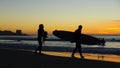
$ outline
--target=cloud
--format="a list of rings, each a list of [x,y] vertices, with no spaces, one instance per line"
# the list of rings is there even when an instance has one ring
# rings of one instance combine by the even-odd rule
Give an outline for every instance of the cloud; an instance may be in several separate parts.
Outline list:
[[[113,20],[113,22],[120,23],[120,20]]]

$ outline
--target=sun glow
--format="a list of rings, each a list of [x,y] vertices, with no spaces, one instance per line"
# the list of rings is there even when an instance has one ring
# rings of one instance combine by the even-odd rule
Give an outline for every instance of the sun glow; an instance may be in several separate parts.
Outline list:
[[[51,0],[53,1],[47,0],[41,0],[37,1],[29,0],[24,0],[26,1],[21,0],[19,1],[15,0],[9,1],[11,0],[0,0],[0,10],[1,8],[0,15],[0,30],[10,30],[14,32],[14,31],[18,29],[22,30],[23,33],[30,34],[37,34],[38,25],[42,23],[45,27],[45,29],[49,34],[53,34],[52,33],[55,29],[60,30],[74,31],[77,29],[78,25],[83,25],[83,29],[82,31],[83,33],[92,34],[111,34],[120,33],[120,9],[117,4],[118,4],[118,2],[114,0],[106,1],[108,0],[102,0],[98,1],[92,0],[71,0]]]
[[[112,28],[108,28],[108,30],[120,30],[120,28],[118,27],[110,27]]]

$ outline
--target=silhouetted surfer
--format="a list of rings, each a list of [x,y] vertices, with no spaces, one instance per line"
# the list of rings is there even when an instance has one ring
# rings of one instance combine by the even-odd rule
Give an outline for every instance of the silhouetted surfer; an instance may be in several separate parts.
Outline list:
[[[74,57],[74,55],[77,49],[79,49],[79,51],[81,58],[84,58],[82,54],[81,45],[81,37],[82,25],[80,25],[79,24],[78,29],[76,29],[74,33],[75,37],[75,40],[76,46],[72,53],[72,57]]]
[[[47,32],[45,31],[44,30],[44,25],[42,24],[39,25],[38,34],[38,38],[37,38],[39,45],[37,49],[36,48],[35,52],[36,54],[38,50],[41,55],[42,44],[47,36]]]

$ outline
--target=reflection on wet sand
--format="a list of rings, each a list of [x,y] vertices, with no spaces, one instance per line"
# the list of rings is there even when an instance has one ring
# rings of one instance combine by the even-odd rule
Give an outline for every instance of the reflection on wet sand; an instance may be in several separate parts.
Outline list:
[[[96,60],[105,61],[116,62],[120,62],[120,55],[106,54],[97,54],[87,53],[83,53],[83,54],[85,57],[85,59],[91,59]],[[56,56],[60,56],[63,57],[61,56],[66,57],[71,57],[71,52],[60,52],[46,51],[42,51],[42,53]],[[76,58],[80,58],[79,53],[77,53],[75,54]]]

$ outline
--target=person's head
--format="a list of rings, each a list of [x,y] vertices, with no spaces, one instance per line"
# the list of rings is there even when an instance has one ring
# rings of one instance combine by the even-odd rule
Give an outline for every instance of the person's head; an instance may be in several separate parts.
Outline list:
[[[80,25],[79,24],[78,29],[82,29],[82,25]]]
[[[41,23],[39,26],[40,29],[43,29],[44,27],[43,23],[42,25]]]

